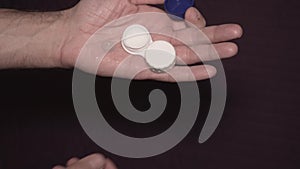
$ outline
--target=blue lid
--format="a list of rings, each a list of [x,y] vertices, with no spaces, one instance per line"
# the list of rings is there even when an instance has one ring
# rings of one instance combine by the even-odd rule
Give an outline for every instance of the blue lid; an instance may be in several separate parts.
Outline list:
[[[194,5],[194,0],[165,0],[164,6],[167,13],[168,13],[172,15],[174,15],[181,18],[185,18],[184,17],[186,10]]]

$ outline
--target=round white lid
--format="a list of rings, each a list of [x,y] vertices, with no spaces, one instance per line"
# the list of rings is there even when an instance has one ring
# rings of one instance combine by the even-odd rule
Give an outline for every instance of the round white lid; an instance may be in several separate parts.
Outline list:
[[[150,34],[148,30],[144,26],[136,24],[135,24],[126,28],[124,32],[123,31],[122,41],[122,45],[124,49],[128,52],[132,54],[138,54],[143,55],[143,52],[145,49],[151,42],[152,44],[152,39]]]
[[[145,52],[145,58],[148,65],[155,70],[159,72],[162,71],[172,68],[175,64],[176,58],[176,53],[175,49],[171,43],[164,41],[156,41],[149,45],[149,46]]]

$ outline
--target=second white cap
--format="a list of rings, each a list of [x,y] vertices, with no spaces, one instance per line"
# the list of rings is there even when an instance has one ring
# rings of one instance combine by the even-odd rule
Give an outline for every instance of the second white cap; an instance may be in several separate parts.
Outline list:
[[[164,41],[156,41],[149,45],[149,46],[145,52],[145,57],[147,64],[153,69],[151,70],[159,73],[167,70],[172,68],[175,64],[176,60],[176,52],[174,47],[173,46],[173,45],[168,42]]]

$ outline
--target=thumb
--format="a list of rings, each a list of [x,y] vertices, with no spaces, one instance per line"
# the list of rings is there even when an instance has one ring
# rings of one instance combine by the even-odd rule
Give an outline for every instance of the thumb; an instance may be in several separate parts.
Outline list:
[[[202,28],[206,26],[206,21],[202,14],[194,7],[190,7],[186,12],[185,15],[185,19],[195,25],[199,28]]]
[[[106,158],[103,155],[99,154],[92,154],[80,160],[73,165],[70,166],[66,169],[104,169],[105,167]]]

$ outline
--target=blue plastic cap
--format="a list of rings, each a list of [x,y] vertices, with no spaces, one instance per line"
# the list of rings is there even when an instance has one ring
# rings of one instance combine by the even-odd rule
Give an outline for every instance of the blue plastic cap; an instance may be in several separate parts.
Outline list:
[[[180,18],[184,18],[186,10],[194,5],[194,0],[165,0],[164,6],[167,13],[172,14],[170,15],[174,15]]]

